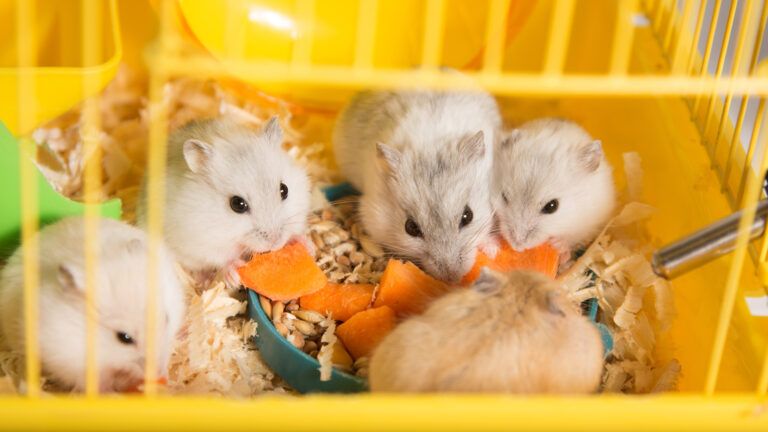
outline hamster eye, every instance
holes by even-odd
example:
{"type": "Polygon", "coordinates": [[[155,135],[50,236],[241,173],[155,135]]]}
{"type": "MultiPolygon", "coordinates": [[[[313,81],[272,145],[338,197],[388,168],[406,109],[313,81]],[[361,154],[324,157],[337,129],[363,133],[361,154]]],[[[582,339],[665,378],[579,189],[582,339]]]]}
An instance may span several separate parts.
{"type": "Polygon", "coordinates": [[[409,218],[406,221],[405,225],[405,229],[406,233],[413,237],[423,237],[423,233],[421,232],[420,228],[416,222],[413,219],[409,218]]]}
{"type": "Polygon", "coordinates": [[[551,214],[557,211],[557,210],[559,206],[559,202],[557,199],[553,199],[546,203],[544,207],[542,208],[541,213],[546,214],[551,214]]]}
{"type": "Polygon", "coordinates": [[[230,199],[230,206],[233,211],[240,214],[244,213],[249,211],[249,206],[247,202],[242,197],[238,196],[232,196],[230,199]]]}
{"type": "Polygon", "coordinates": [[[285,184],[281,182],[280,185],[280,192],[282,200],[283,200],[287,199],[288,195],[288,188],[285,184]]]}
{"type": "Polygon", "coordinates": [[[119,342],[126,345],[130,345],[135,343],[134,339],[131,336],[124,332],[116,332],[116,336],[119,342]]]}
{"type": "Polygon", "coordinates": [[[473,213],[471,209],[467,206],[465,206],[464,211],[461,218],[459,227],[460,229],[470,224],[473,219],[473,213]]]}
{"type": "Polygon", "coordinates": [[[503,194],[501,195],[503,200],[505,204],[509,204],[509,201],[505,193],[501,193],[503,194]]]}

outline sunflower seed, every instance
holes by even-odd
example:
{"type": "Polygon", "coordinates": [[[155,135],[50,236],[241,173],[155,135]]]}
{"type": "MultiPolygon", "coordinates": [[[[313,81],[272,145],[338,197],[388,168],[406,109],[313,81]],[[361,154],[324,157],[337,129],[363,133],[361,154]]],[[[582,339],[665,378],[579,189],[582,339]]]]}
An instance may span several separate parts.
{"type": "Polygon", "coordinates": [[[278,323],[274,323],[275,327],[275,328],[279,334],[283,337],[287,337],[289,333],[289,329],[283,324],[280,322],[276,322],[278,323]]]}
{"type": "Polygon", "coordinates": [[[350,253],[349,258],[350,261],[352,265],[356,266],[361,263],[365,260],[365,257],[363,253],[356,251],[350,253]]]}
{"type": "Polygon", "coordinates": [[[340,243],[340,239],[338,235],[333,232],[328,232],[323,235],[323,241],[327,246],[331,246],[331,247],[335,246],[340,243]]]}
{"type": "Polygon", "coordinates": [[[298,318],[302,320],[313,324],[321,322],[325,319],[323,315],[317,312],[309,310],[299,310],[294,313],[298,318]]]}
{"type": "Polygon", "coordinates": [[[346,256],[344,255],[340,255],[342,256],[338,256],[337,261],[341,265],[349,267],[351,263],[350,259],[346,256]]]}
{"type": "Polygon", "coordinates": [[[272,320],[277,322],[281,321],[282,317],[282,314],[284,310],[285,306],[282,302],[278,301],[277,301],[272,304],[271,318],[272,320]]]}
{"type": "Polygon", "coordinates": [[[336,229],[340,226],[337,223],[331,220],[325,220],[316,224],[311,227],[312,232],[317,232],[315,233],[322,234],[336,229]]]}
{"type": "Polygon", "coordinates": [[[333,271],[329,276],[329,278],[333,280],[333,282],[338,283],[344,280],[344,279],[347,275],[345,273],[338,271],[333,271]]]}
{"type": "Polygon", "coordinates": [[[355,252],[357,248],[352,242],[345,242],[333,247],[333,251],[336,256],[340,258],[342,256],[350,254],[355,252]]]}
{"type": "Polygon", "coordinates": [[[294,324],[295,328],[304,335],[314,335],[316,332],[314,327],[311,323],[304,321],[300,320],[296,320],[293,324],[294,324]]]}
{"type": "Polygon", "coordinates": [[[364,367],[368,367],[369,363],[369,357],[365,356],[359,358],[355,360],[353,364],[356,370],[364,367]]]}
{"type": "Polygon", "coordinates": [[[321,235],[314,231],[312,231],[310,235],[312,240],[316,247],[316,248],[320,249],[324,247],[325,245],[322,240],[321,235]]]}
{"type": "Polygon", "coordinates": [[[379,257],[383,256],[383,251],[380,247],[367,237],[363,236],[359,240],[364,251],[369,255],[373,257],[379,257]]]}
{"type": "Polygon", "coordinates": [[[259,301],[262,309],[270,320],[271,320],[272,316],[272,307],[271,303],[266,297],[260,296],[259,297],[259,301]]]}
{"type": "Polygon", "coordinates": [[[301,333],[293,332],[288,335],[286,339],[297,348],[301,350],[304,345],[305,341],[303,336],[301,333]]]}
{"type": "Polygon", "coordinates": [[[310,341],[305,341],[305,343],[303,349],[305,352],[309,353],[313,351],[317,351],[318,350],[318,346],[316,342],[309,340],[310,341]]]}

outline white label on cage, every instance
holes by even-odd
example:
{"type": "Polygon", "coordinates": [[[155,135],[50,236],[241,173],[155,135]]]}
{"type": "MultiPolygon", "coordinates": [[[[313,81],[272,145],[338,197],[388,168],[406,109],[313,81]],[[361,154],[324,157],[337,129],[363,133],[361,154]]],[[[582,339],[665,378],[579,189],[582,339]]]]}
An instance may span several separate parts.
{"type": "Polygon", "coordinates": [[[637,27],[646,27],[650,25],[650,21],[649,19],[645,14],[641,13],[637,13],[633,15],[632,16],[632,21],[634,26],[637,27]]]}
{"type": "Polygon", "coordinates": [[[763,296],[759,297],[745,297],[748,307],[752,316],[768,316],[768,296],[763,296]]]}

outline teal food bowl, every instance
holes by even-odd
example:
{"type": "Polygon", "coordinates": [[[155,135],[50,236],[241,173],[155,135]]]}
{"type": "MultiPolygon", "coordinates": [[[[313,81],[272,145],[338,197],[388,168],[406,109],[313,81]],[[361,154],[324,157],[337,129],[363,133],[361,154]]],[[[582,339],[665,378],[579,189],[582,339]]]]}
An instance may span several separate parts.
{"type": "Polygon", "coordinates": [[[258,294],[251,290],[247,290],[248,298],[248,315],[258,324],[257,335],[253,338],[261,356],[267,365],[293,388],[301,393],[314,393],[318,392],[331,393],[352,393],[368,391],[367,381],[358,377],[333,368],[330,381],[320,381],[320,365],[317,360],[295,347],[278,333],[273,324],[261,307],[258,294]]]}

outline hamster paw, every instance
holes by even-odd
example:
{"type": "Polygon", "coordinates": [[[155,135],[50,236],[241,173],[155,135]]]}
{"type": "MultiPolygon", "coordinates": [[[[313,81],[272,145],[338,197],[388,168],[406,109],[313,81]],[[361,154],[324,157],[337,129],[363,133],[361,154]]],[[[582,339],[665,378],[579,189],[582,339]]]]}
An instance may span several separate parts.
{"type": "Polygon", "coordinates": [[[231,288],[239,288],[241,284],[241,280],[239,274],[237,270],[247,264],[247,262],[241,259],[237,259],[237,260],[230,262],[226,267],[224,274],[224,281],[227,286],[231,288]]]}
{"type": "Polygon", "coordinates": [[[500,246],[498,239],[494,235],[493,237],[489,237],[486,241],[479,246],[480,250],[491,259],[494,259],[498,253],[500,246]]]}

